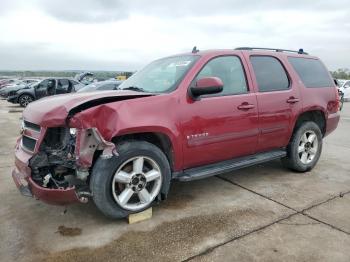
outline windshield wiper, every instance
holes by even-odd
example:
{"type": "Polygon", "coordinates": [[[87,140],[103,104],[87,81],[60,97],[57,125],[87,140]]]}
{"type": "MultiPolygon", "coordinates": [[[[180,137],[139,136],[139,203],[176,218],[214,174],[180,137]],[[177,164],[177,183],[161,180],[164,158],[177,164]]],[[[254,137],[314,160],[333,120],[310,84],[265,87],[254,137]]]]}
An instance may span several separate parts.
{"type": "Polygon", "coordinates": [[[130,90],[140,92],[144,92],[146,91],[142,88],[135,86],[130,86],[128,87],[120,89],[123,90],[130,90]]]}

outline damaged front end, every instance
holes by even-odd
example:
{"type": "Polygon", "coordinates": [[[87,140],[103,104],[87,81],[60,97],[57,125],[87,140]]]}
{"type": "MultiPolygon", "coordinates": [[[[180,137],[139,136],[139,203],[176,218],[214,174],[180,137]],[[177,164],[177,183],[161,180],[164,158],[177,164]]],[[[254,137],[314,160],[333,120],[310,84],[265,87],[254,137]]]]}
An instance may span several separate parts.
{"type": "MultiPolygon", "coordinates": [[[[79,129],[64,127],[55,127],[46,129],[42,128],[40,130],[45,133],[42,139],[33,139],[34,143],[39,144],[32,146],[32,155],[28,160],[28,166],[31,171],[27,179],[29,191],[37,198],[45,202],[52,204],[66,204],[76,202],[81,202],[86,203],[91,195],[89,187],[89,177],[94,160],[98,157],[109,158],[115,153],[115,144],[105,141],[104,139],[96,128],[79,129]]],[[[24,131],[18,151],[22,149],[28,153],[27,140],[32,138],[24,131]]]]}
{"type": "Polygon", "coordinates": [[[75,202],[86,202],[91,194],[89,187],[89,180],[94,162],[98,157],[109,158],[115,153],[115,145],[110,142],[114,134],[114,122],[106,117],[106,121],[97,120],[98,117],[87,114],[83,116],[79,114],[93,109],[100,116],[116,116],[116,102],[150,96],[153,94],[130,91],[117,92],[113,91],[99,92],[77,93],[46,98],[30,104],[23,112],[22,136],[18,139],[15,149],[15,167],[12,172],[12,176],[16,185],[22,194],[28,196],[34,196],[46,203],[63,205],[75,202]]]}

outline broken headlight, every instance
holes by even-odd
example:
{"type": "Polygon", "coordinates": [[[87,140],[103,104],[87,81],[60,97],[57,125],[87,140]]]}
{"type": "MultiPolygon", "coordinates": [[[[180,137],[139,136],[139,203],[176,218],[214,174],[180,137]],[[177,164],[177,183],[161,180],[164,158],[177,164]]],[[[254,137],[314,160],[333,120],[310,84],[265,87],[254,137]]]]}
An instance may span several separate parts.
{"type": "Polygon", "coordinates": [[[76,128],[71,128],[69,129],[70,135],[75,136],[76,134],[76,128]]]}

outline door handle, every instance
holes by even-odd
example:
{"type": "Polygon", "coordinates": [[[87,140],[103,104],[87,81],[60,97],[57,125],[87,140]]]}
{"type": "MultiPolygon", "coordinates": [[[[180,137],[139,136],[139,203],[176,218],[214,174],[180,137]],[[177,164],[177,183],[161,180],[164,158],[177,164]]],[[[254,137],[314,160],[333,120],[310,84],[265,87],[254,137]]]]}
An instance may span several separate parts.
{"type": "Polygon", "coordinates": [[[237,107],[239,110],[249,110],[255,108],[255,105],[247,103],[248,102],[245,102],[243,103],[237,107]]]}
{"type": "Polygon", "coordinates": [[[299,102],[299,99],[292,96],[293,97],[289,97],[286,102],[292,104],[299,102]]]}

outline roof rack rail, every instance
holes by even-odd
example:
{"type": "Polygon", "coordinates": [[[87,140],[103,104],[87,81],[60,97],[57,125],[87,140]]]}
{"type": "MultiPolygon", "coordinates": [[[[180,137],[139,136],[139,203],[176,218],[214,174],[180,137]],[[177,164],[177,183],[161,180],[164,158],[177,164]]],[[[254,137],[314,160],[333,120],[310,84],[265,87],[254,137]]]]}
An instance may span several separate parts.
{"type": "Polygon", "coordinates": [[[235,50],[266,50],[278,52],[288,52],[301,54],[308,55],[308,53],[304,52],[304,51],[301,47],[298,51],[294,50],[281,49],[275,48],[268,48],[252,47],[237,47],[239,48],[235,48],[235,50]]]}

